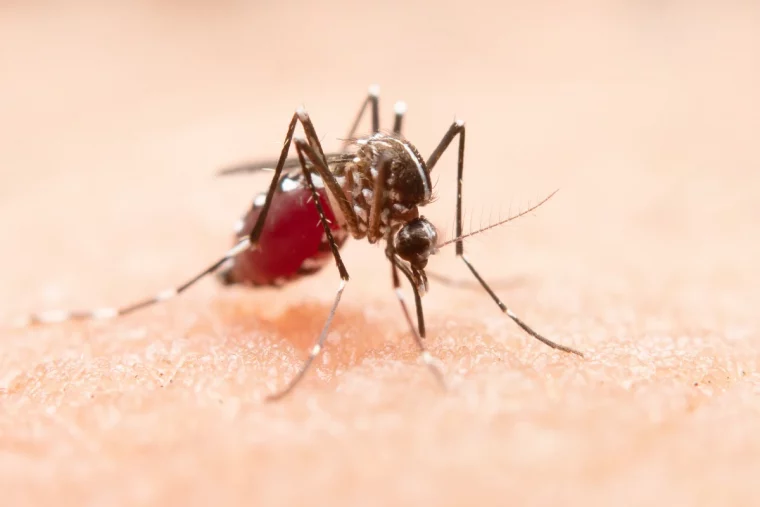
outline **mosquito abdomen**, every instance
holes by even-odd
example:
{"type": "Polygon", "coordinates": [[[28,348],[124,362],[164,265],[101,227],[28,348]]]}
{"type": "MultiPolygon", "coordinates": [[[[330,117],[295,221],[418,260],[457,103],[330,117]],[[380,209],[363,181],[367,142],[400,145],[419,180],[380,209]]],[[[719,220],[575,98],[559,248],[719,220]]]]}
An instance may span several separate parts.
{"type": "MultiPolygon", "coordinates": [[[[315,206],[311,201],[311,191],[297,179],[284,179],[274,196],[257,247],[243,252],[230,259],[225,269],[220,272],[220,279],[226,284],[263,285],[279,285],[297,277],[318,272],[331,258],[331,251],[315,206]]],[[[250,210],[236,225],[236,241],[250,234],[263,208],[266,194],[260,194],[254,201],[250,210]]],[[[317,188],[319,199],[337,244],[342,247],[347,235],[337,221],[324,188],[317,188]]]]}

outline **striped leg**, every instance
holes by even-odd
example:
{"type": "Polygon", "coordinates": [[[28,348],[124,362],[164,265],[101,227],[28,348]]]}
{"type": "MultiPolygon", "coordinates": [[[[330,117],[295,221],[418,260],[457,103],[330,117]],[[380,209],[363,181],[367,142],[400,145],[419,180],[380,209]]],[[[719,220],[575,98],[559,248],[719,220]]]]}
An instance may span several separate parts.
{"type": "Polygon", "coordinates": [[[584,357],[583,354],[579,351],[546,338],[532,329],[529,325],[522,320],[499,298],[490,286],[482,277],[464,253],[462,236],[462,196],[465,138],[465,126],[463,121],[454,121],[426,163],[428,170],[432,171],[438,161],[455,137],[459,136],[458,155],[457,187],[456,224],[456,256],[462,260],[478,282],[502,311],[525,332],[539,341],[552,348],[584,357]]]}
{"type": "MultiPolygon", "coordinates": [[[[346,152],[351,143],[352,139],[356,133],[359,125],[369,107],[371,115],[372,134],[378,133],[380,128],[379,123],[379,86],[373,85],[369,87],[368,95],[363,102],[343,143],[340,152],[326,154],[325,158],[329,163],[333,161],[344,162],[352,159],[354,155],[346,152]]],[[[269,169],[274,170],[279,161],[273,160],[262,160],[228,167],[219,171],[217,175],[222,176],[245,173],[253,173],[269,169]]],[[[396,113],[396,119],[394,125],[394,132],[400,133],[401,121],[407,106],[402,102],[398,102],[395,107],[396,113]]],[[[283,168],[288,170],[300,167],[300,163],[297,157],[286,159],[283,163],[283,168]]]]}
{"type": "MultiPolygon", "coordinates": [[[[379,108],[379,86],[373,84],[369,89],[368,95],[361,107],[351,127],[342,147],[342,151],[345,151],[351,143],[352,139],[356,133],[359,125],[365,114],[367,107],[371,105],[371,118],[372,134],[376,134],[380,131],[379,108]]],[[[402,125],[402,121],[407,109],[406,103],[402,101],[397,101],[394,106],[394,119],[393,132],[396,134],[401,134],[402,125]]]]}
{"type": "MultiPolygon", "coordinates": [[[[344,265],[331,232],[328,220],[325,216],[319,198],[306,162],[306,156],[322,176],[329,189],[331,175],[320,155],[323,157],[322,150],[310,119],[304,110],[297,113],[309,141],[295,138],[294,142],[303,173],[312,193],[312,200],[319,214],[320,220],[331,248],[341,280],[328,316],[317,340],[299,371],[283,389],[268,396],[267,401],[275,401],[281,399],[290,393],[302,380],[313,362],[323,349],[331,324],[336,312],[343,292],[349,280],[349,275],[344,265]]],[[[254,237],[255,229],[250,237],[254,237]]]]}
{"type": "Polygon", "coordinates": [[[404,116],[407,110],[407,106],[405,102],[399,100],[394,106],[394,121],[393,132],[400,135],[402,131],[402,124],[404,116]]]}
{"type": "Polygon", "coordinates": [[[406,320],[420,353],[420,357],[425,364],[430,370],[443,389],[447,389],[443,373],[438,365],[438,361],[426,348],[423,340],[426,336],[422,303],[419,289],[413,278],[413,276],[406,266],[400,262],[393,252],[391,248],[385,252],[392,265],[392,279],[396,296],[399,302],[406,320]],[[415,328],[402,291],[398,273],[399,269],[403,273],[409,282],[412,288],[414,296],[417,315],[418,326],[415,328]]]}
{"type": "Polygon", "coordinates": [[[363,103],[349,131],[343,146],[342,151],[345,151],[351,143],[351,138],[353,138],[364,115],[368,106],[371,106],[371,116],[372,134],[375,134],[379,132],[379,99],[380,87],[377,85],[371,85],[368,90],[368,94],[363,103]]]}
{"type": "Polygon", "coordinates": [[[251,245],[250,240],[247,236],[239,242],[217,261],[180,285],[159,292],[154,296],[120,307],[100,308],[87,311],[52,311],[42,312],[30,315],[23,320],[22,325],[49,324],[77,320],[103,320],[125,315],[144,308],[170,299],[182,293],[204,277],[214,272],[228,260],[248,249],[251,245]]]}

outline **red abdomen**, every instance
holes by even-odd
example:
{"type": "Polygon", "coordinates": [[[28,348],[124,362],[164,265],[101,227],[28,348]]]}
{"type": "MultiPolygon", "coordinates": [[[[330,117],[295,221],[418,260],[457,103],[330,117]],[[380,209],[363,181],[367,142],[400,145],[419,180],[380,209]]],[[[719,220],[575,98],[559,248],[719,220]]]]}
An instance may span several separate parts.
{"type": "MultiPolygon", "coordinates": [[[[308,187],[302,186],[300,179],[285,176],[273,197],[257,249],[245,251],[232,259],[232,263],[221,274],[222,281],[228,284],[237,283],[253,285],[276,285],[296,277],[316,272],[328,262],[332,256],[329,244],[308,187]]],[[[317,188],[321,205],[330,224],[334,239],[340,248],[348,235],[338,223],[324,188],[317,188]]],[[[255,199],[252,207],[236,228],[237,240],[250,234],[262,210],[266,194],[261,194],[255,199]]]]}

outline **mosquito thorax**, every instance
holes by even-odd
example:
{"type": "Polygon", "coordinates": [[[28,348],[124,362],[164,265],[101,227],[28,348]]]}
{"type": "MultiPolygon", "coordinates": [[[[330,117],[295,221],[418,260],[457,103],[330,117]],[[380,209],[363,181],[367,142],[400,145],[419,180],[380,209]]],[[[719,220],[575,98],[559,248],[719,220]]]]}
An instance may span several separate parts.
{"type": "Polygon", "coordinates": [[[425,268],[427,264],[429,256],[436,253],[437,249],[438,237],[437,231],[433,224],[423,216],[405,223],[398,231],[394,239],[394,249],[396,254],[402,259],[410,263],[411,267],[417,270],[421,270],[425,268]]]}
{"type": "Polygon", "coordinates": [[[356,238],[367,237],[371,244],[388,235],[393,228],[419,217],[418,206],[422,206],[432,201],[432,186],[430,176],[424,160],[414,146],[400,135],[382,132],[355,142],[358,148],[352,161],[345,165],[339,173],[343,178],[344,188],[357,217],[357,231],[353,232],[356,238]],[[390,169],[387,175],[385,199],[380,209],[374,211],[376,180],[379,175],[378,169],[383,159],[390,161],[390,169]],[[374,232],[370,226],[372,212],[380,213],[380,227],[374,232]]]}
{"type": "Polygon", "coordinates": [[[465,133],[463,121],[455,120],[429,157],[424,161],[418,152],[401,134],[405,103],[397,102],[392,133],[380,132],[377,87],[372,86],[340,152],[325,154],[308,113],[299,107],[291,119],[280,156],[274,161],[263,161],[224,170],[222,174],[259,171],[273,167],[274,175],[267,190],[257,195],[246,214],[235,225],[235,244],[214,262],[179,284],[127,305],[79,311],[51,311],[34,314],[22,320],[21,325],[46,324],[72,320],[101,320],[122,316],[176,297],[210,274],[218,273],[222,283],[255,286],[278,286],[290,280],[316,272],[333,257],[340,279],[328,316],[303,365],[285,387],[266,398],[271,401],[281,399],[293,390],[322,351],[344,290],[350,278],[339,251],[349,234],[358,239],[367,238],[370,243],[384,240],[397,297],[423,361],[445,388],[444,376],[424,342],[426,334],[421,298],[428,290],[426,267],[430,255],[450,244],[456,244],[458,256],[501,310],[528,334],[550,347],[582,356],[579,351],[544,338],[519,318],[494,292],[463,253],[462,241],[532,211],[551,197],[519,214],[462,235],[462,186],[465,133]],[[435,228],[417,209],[433,201],[430,174],[443,154],[457,136],[459,141],[457,208],[457,232],[453,239],[440,243],[435,228]],[[415,296],[416,328],[403,296],[401,274],[411,285],[415,296]],[[371,109],[372,135],[358,140],[353,137],[364,113],[371,109]],[[306,138],[296,138],[293,133],[300,122],[306,138]],[[292,144],[298,157],[287,158],[292,144]]]}
{"type": "Polygon", "coordinates": [[[382,155],[388,156],[393,160],[389,180],[389,188],[395,203],[410,207],[423,205],[430,201],[432,196],[432,186],[429,172],[423,158],[412,144],[400,135],[381,133],[369,138],[366,144],[370,151],[373,162],[377,162],[382,155]]]}

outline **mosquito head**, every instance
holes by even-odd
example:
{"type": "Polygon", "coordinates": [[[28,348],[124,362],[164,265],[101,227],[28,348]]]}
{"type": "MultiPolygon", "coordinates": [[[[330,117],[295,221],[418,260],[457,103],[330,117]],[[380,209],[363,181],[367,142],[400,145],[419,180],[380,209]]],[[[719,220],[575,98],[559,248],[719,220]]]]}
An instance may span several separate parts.
{"type": "Polygon", "coordinates": [[[438,234],[433,224],[424,217],[419,217],[408,222],[401,227],[397,233],[394,240],[394,248],[397,255],[402,259],[410,263],[413,269],[423,270],[427,264],[429,256],[437,252],[438,234]]]}

